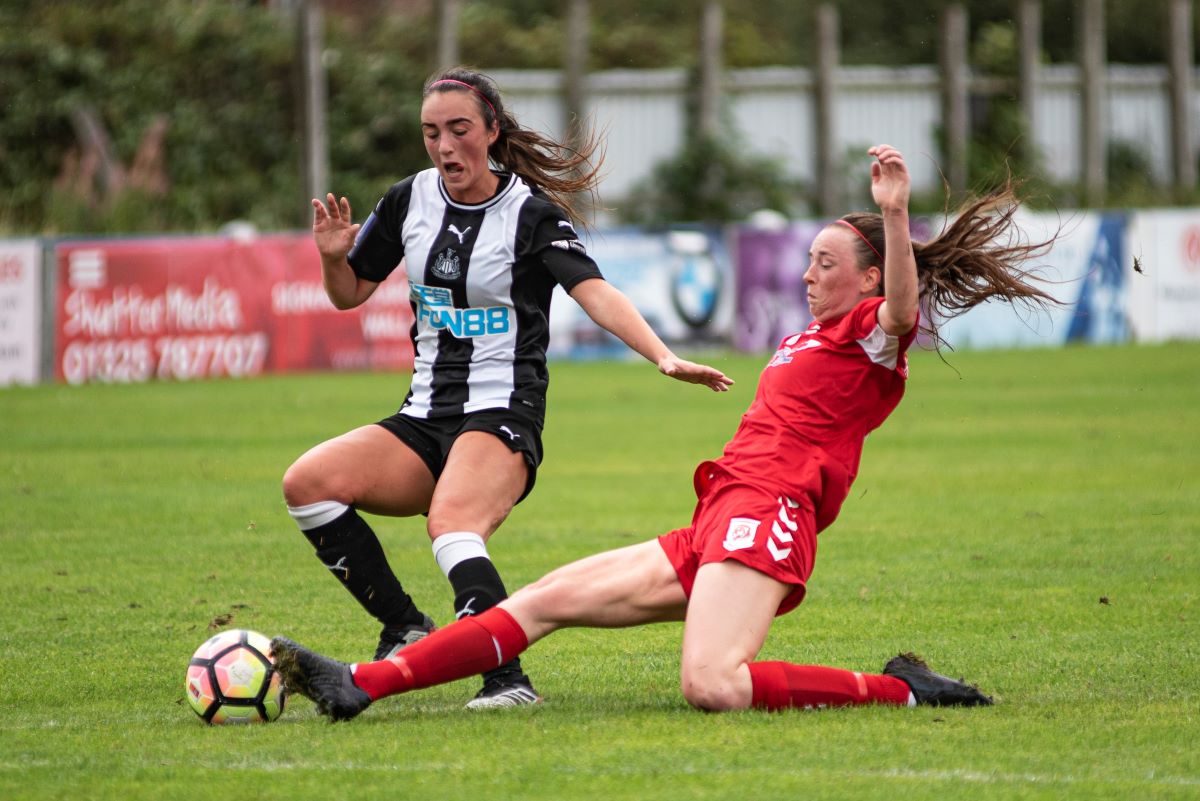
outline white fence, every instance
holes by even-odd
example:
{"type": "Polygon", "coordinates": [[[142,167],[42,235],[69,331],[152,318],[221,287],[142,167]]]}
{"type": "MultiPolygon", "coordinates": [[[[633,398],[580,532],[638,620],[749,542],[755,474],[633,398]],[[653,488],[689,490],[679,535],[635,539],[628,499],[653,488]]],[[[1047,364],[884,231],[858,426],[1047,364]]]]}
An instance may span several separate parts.
{"type": "MultiPolygon", "coordinates": [[[[906,67],[841,67],[837,73],[834,130],[837,152],[847,154],[881,141],[893,144],[908,156],[915,191],[934,189],[940,184],[937,133],[941,118],[938,70],[931,66],[906,67]]],[[[600,189],[603,202],[618,205],[658,163],[674,154],[685,140],[687,77],[683,69],[599,72],[587,77],[587,115],[597,127],[607,132],[606,178],[600,189]]],[[[801,68],[728,70],[724,85],[724,114],[738,144],[753,154],[778,159],[790,177],[811,182],[815,174],[813,79],[810,70],[801,68]]],[[[1171,176],[1168,72],[1165,66],[1114,65],[1109,67],[1106,111],[1108,139],[1130,145],[1147,157],[1155,181],[1166,184],[1171,176]]],[[[1041,69],[1033,135],[1048,177],[1059,182],[1079,181],[1081,166],[1079,69],[1073,65],[1053,65],[1041,69]]],[[[565,127],[559,71],[497,71],[492,74],[504,91],[509,105],[524,124],[561,135],[565,127]]],[[[996,82],[977,78],[971,89],[974,97],[993,91],[996,82]]],[[[1200,124],[1192,123],[1192,153],[1200,152],[1200,124]]],[[[1200,90],[1192,89],[1193,118],[1200,107],[1200,90]]]]}

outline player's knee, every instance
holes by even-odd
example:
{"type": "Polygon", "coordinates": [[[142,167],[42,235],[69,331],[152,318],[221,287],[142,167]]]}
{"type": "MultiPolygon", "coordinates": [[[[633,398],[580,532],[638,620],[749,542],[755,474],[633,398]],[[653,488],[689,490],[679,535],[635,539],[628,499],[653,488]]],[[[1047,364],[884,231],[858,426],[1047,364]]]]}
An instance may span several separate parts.
{"type": "Polygon", "coordinates": [[[464,531],[477,533],[486,538],[497,529],[507,516],[508,509],[475,508],[464,499],[460,503],[453,500],[438,499],[430,507],[426,526],[429,537],[433,540],[445,533],[464,531]]]}
{"type": "Polygon", "coordinates": [[[334,501],[347,504],[353,504],[355,500],[346,483],[335,473],[325,472],[317,469],[301,458],[291,465],[284,474],[282,481],[282,490],[285,501],[289,507],[296,507],[324,501],[334,501]]]}
{"type": "Polygon", "coordinates": [[[282,480],[282,492],[286,503],[291,507],[301,506],[308,502],[309,487],[310,483],[306,474],[299,462],[292,464],[285,473],[282,480]]]}
{"type": "Polygon", "coordinates": [[[714,669],[711,665],[695,666],[686,663],[682,666],[681,677],[681,689],[686,701],[695,708],[706,711],[715,712],[745,708],[747,703],[738,690],[733,674],[714,669]]]}

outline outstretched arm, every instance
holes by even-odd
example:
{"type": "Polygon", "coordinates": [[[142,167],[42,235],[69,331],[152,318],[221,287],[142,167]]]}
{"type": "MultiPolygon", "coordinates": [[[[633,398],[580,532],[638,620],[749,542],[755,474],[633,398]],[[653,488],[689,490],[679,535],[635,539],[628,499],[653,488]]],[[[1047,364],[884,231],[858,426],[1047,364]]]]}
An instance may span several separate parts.
{"type": "Polygon", "coordinates": [[[592,278],[580,282],[569,293],[594,322],[620,339],[633,350],[657,366],[661,373],[681,381],[705,385],[715,391],[726,391],[734,382],[717,369],[677,358],[655,333],[633,304],[625,295],[603,279],[592,278]]]}
{"type": "Polygon", "coordinates": [[[910,189],[910,178],[903,158],[899,151],[889,145],[877,145],[867,152],[877,160],[871,166],[872,195],[882,214],[884,226],[886,262],[884,268],[885,301],[879,309],[878,318],[881,326],[888,335],[898,336],[908,333],[917,322],[919,307],[917,269],[909,231],[908,205],[910,189]]]}
{"type": "Polygon", "coordinates": [[[336,200],[333,194],[329,192],[325,203],[315,198],[311,201],[314,208],[313,236],[321,257],[323,282],[327,294],[337,309],[353,309],[367,300],[379,284],[359,278],[348,263],[347,257],[354,243],[361,224],[351,224],[351,207],[346,197],[336,200]]]}

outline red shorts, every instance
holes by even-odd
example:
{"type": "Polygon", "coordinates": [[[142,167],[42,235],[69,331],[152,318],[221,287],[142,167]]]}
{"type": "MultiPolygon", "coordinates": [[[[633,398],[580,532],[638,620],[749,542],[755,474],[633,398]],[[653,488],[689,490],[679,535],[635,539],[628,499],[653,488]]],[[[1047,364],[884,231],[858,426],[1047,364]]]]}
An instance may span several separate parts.
{"type": "Polygon", "coordinates": [[[690,597],[698,569],[701,565],[733,559],[792,587],[775,614],[783,615],[800,604],[805,594],[805,584],[812,572],[816,550],[816,515],[803,504],[726,476],[718,476],[708,483],[698,501],[691,526],[660,535],[659,541],[676,572],[686,595],[690,597]]]}

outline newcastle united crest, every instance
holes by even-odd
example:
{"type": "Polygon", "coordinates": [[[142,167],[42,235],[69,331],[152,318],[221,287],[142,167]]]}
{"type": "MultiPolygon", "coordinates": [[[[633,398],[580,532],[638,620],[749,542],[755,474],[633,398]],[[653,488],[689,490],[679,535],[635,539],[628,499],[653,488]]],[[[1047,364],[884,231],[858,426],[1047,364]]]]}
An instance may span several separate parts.
{"type": "Polygon", "coordinates": [[[434,264],[431,269],[432,273],[439,278],[446,280],[454,280],[460,278],[462,274],[459,257],[457,253],[454,249],[448,247],[438,255],[434,264]]]}

